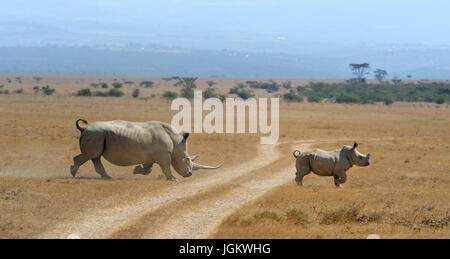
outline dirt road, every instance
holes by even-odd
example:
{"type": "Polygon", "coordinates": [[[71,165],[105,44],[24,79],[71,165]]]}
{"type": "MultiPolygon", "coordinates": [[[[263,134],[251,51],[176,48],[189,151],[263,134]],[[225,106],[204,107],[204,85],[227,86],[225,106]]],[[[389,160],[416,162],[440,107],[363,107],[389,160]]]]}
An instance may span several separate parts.
{"type": "MultiPolygon", "coordinates": [[[[292,180],[294,176],[293,158],[285,155],[291,153],[293,149],[307,150],[320,143],[326,143],[351,140],[347,139],[332,139],[330,140],[309,140],[289,142],[282,142],[275,145],[260,145],[257,150],[258,154],[255,158],[247,163],[234,166],[224,171],[219,175],[211,175],[188,183],[183,181],[173,184],[169,184],[154,196],[146,197],[136,201],[130,201],[128,205],[96,210],[84,213],[82,218],[69,222],[61,222],[47,232],[41,234],[38,238],[65,238],[71,234],[75,234],[83,238],[206,238],[213,234],[217,226],[234,211],[265,193],[273,188],[292,180]]],[[[383,139],[371,139],[371,141],[381,140],[383,139]]]]}
{"type": "Polygon", "coordinates": [[[69,222],[61,222],[47,232],[41,234],[38,238],[64,238],[71,234],[76,234],[83,238],[122,237],[151,237],[177,238],[206,237],[215,226],[220,223],[222,218],[226,216],[226,212],[238,207],[263,191],[287,180],[284,167],[272,173],[264,170],[275,164],[280,162],[281,155],[277,146],[259,146],[258,155],[254,159],[243,165],[236,165],[229,169],[222,172],[219,177],[212,175],[188,183],[183,181],[173,184],[169,184],[158,192],[157,196],[146,197],[138,201],[130,201],[130,205],[114,207],[109,209],[93,210],[88,213],[84,213],[82,218],[69,222]],[[158,221],[164,221],[156,228],[151,228],[152,224],[145,222],[146,217],[162,212],[175,211],[166,217],[159,217],[158,221]],[[127,233],[128,229],[136,228],[138,224],[140,233],[127,233]],[[200,201],[199,196],[209,197],[200,201]],[[143,228],[142,224],[148,224],[143,228]]]}

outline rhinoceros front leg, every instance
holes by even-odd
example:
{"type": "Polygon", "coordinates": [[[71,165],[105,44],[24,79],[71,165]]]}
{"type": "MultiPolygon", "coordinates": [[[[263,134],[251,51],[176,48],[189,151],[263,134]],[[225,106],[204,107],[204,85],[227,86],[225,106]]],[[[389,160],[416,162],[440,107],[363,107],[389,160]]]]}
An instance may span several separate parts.
{"type": "Polygon", "coordinates": [[[335,185],[337,188],[341,188],[342,187],[341,184],[345,183],[347,179],[347,176],[345,172],[341,172],[341,173],[334,175],[334,179],[335,185]]]}
{"type": "Polygon", "coordinates": [[[161,165],[161,168],[166,177],[166,179],[170,181],[174,181],[178,182],[178,179],[174,176],[173,175],[171,171],[170,165],[170,161],[169,163],[165,163],[161,165]]]}
{"type": "Polygon", "coordinates": [[[143,164],[143,166],[139,165],[134,168],[133,173],[134,174],[138,174],[147,175],[151,173],[152,171],[153,162],[148,164],[143,164]]]}
{"type": "Polygon", "coordinates": [[[95,171],[101,175],[102,179],[110,179],[112,178],[108,175],[107,174],[101,162],[100,157],[99,157],[92,159],[93,165],[94,163],[95,171]]]}

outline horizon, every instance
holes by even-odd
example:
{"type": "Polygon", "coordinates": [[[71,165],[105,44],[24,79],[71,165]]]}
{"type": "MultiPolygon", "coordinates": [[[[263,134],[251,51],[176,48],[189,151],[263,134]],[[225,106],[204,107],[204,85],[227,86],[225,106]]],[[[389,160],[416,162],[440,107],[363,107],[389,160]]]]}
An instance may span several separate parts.
{"type": "Polygon", "coordinates": [[[287,0],[283,1],[265,0],[256,1],[242,0],[220,1],[216,0],[128,1],[120,0],[78,1],[70,0],[63,3],[53,0],[34,2],[21,1],[1,1],[4,7],[0,11],[0,32],[5,36],[0,43],[0,56],[8,62],[0,67],[0,73],[48,73],[52,71],[57,74],[94,74],[103,73],[108,74],[165,76],[171,74],[232,77],[290,77],[303,78],[308,75],[312,78],[345,78],[349,76],[348,64],[367,62],[377,68],[387,69],[395,76],[405,77],[409,73],[421,78],[438,79],[450,79],[450,35],[446,32],[450,26],[450,18],[445,11],[450,9],[450,2],[441,0],[423,1],[362,1],[351,0],[340,3],[330,0],[323,0],[311,2],[287,0]],[[134,70],[124,67],[101,71],[97,66],[79,70],[83,65],[82,61],[73,62],[79,54],[87,56],[86,63],[96,63],[92,59],[103,58],[104,53],[90,51],[81,54],[73,49],[81,47],[96,48],[104,47],[124,63],[140,62],[134,70]],[[44,60],[51,52],[39,53],[40,49],[23,57],[23,49],[19,49],[14,53],[6,53],[12,48],[50,48],[55,47],[67,48],[67,54],[61,54],[61,59],[44,60]],[[146,61],[130,58],[129,51],[136,51],[140,47],[146,59],[165,64],[165,69],[158,70],[158,65],[150,64],[146,61]],[[185,54],[186,50],[208,65],[194,64],[192,70],[185,54]],[[244,58],[250,56],[257,57],[252,62],[244,58]],[[182,67],[175,63],[181,58],[182,67]],[[139,67],[150,67],[146,71],[139,67]],[[209,71],[210,66],[217,67],[209,71]],[[268,63],[264,67],[261,62],[268,63]]]}

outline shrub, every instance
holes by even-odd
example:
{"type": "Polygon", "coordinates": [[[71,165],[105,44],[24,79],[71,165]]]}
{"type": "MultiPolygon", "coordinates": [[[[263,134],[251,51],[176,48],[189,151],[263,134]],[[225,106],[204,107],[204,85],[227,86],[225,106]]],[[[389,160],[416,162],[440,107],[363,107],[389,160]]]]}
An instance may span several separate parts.
{"type": "Polygon", "coordinates": [[[92,96],[92,93],[90,89],[88,88],[83,88],[85,89],[80,89],[76,94],[76,96],[92,96]]]}
{"type": "Polygon", "coordinates": [[[229,91],[230,94],[237,94],[239,90],[239,88],[237,87],[232,87],[234,88],[230,88],[229,91]]]}
{"type": "Polygon", "coordinates": [[[244,89],[242,89],[238,91],[237,96],[245,100],[249,98],[255,97],[254,96],[254,95],[251,91],[244,89]]]}
{"type": "Polygon", "coordinates": [[[283,88],[287,90],[291,89],[292,85],[290,81],[286,81],[288,82],[283,82],[282,85],[283,88]]]}
{"type": "Polygon", "coordinates": [[[323,97],[316,95],[312,95],[308,97],[306,98],[308,98],[308,102],[312,102],[317,103],[322,101],[323,99],[323,97]]]}
{"type": "Polygon", "coordinates": [[[385,97],[383,101],[385,105],[389,105],[393,104],[394,100],[393,97],[389,96],[388,96],[386,97],[385,97]]]}
{"type": "Polygon", "coordinates": [[[140,90],[139,89],[135,89],[132,94],[133,99],[134,98],[138,98],[140,93],[140,90]]]}
{"type": "Polygon", "coordinates": [[[154,83],[153,81],[144,81],[140,83],[141,88],[142,87],[149,88],[153,87],[154,83]]]}
{"type": "Polygon", "coordinates": [[[4,86],[5,85],[0,85],[0,89],[2,89],[4,86]]]}
{"type": "Polygon", "coordinates": [[[270,93],[279,91],[280,87],[280,85],[275,82],[271,80],[268,82],[263,82],[249,81],[245,82],[252,88],[257,89],[264,89],[268,92],[270,93]]]}
{"type": "Polygon", "coordinates": [[[102,89],[103,87],[104,89],[109,88],[108,84],[106,83],[102,83],[100,84],[102,89]]]}
{"type": "Polygon", "coordinates": [[[287,220],[292,222],[295,224],[299,224],[304,225],[309,224],[309,222],[308,215],[302,211],[297,209],[289,209],[286,214],[287,220]]]}
{"type": "Polygon", "coordinates": [[[330,210],[329,210],[324,213],[320,222],[322,224],[333,224],[341,222],[358,222],[358,215],[362,209],[362,205],[358,204],[353,204],[349,206],[345,206],[341,208],[330,210]]]}
{"type": "Polygon", "coordinates": [[[114,82],[113,84],[112,82],[112,86],[117,89],[120,88],[122,88],[123,84],[118,82],[114,82]]]}
{"type": "Polygon", "coordinates": [[[108,95],[108,93],[106,92],[99,91],[95,91],[94,93],[93,91],[93,96],[100,97],[107,97],[108,95]]]}
{"type": "Polygon", "coordinates": [[[121,90],[113,88],[108,91],[105,92],[101,91],[96,91],[92,93],[92,96],[101,97],[120,97],[124,95],[124,94],[121,90]]]}
{"type": "Polygon", "coordinates": [[[14,93],[17,94],[22,94],[23,93],[23,89],[17,89],[19,90],[15,90],[14,93]]]}
{"type": "Polygon", "coordinates": [[[217,93],[215,88],[207,88],[203,93],[203,98],[207,99],[208,98],[218,98],[220,97],[218,93],[217,93]]]}
{"type": "Polygon", "coordinates": [[[113,97],[120,97],[124,95],[124,93],[122,91],[115,88],[111,89],[110,89],[107,94],[108,96],[113,97]]]}
{"type": "Polygon", "coordinates": [[[336,97],[336,102],[339,103],[359,103],[360,101],[360,99],[356,96],[350,94],[342,93],[337,96],[336,97]]]}
{"type": "Polygon", "coordinates": [[[169,101],[170,101],[178,97],[178,93],[170,91],[165,91],[162,96],[165,99],[169,101]]]}
{"type": "Polygon", "coordinates": [[[207,83],[209,87],[211,87],[217,83],[213,81],[208,81],[207,83]]]}
{"type": "Polygon", "coordinates": [[[52,95],[55,91],[55,89],[50,87],[49,85],[46,86],[41,88],[41,90],[44,94],[48,96],[52,95]]]}
{"type": "Polygon", "coordinates": [[[295,92],[295,91],[291,89],[289,92],[282,95],[283,100],[287,101],[288,102],[303,102],[304,97],[296,93],[295,92]]]}
{"type": "Polygon", "coordinates": [[[97,87],[101,84],[97,83],[91,83],[90,86],[94,88],[99,88],[97,87]]]}
{"type": "Polygon", "coordinates": [[[236,86],[236,87],[230,89],[229,92],[231,94],[235,94],[239,97],[245,100],[249,98],[255,97],[254,96],[254,94],[249,90],[241,88],[238,87],[240,86],[236,86]]]}
{"type": "Polygon", "coordinates": [[[281,219],[281,217],[276,213],[272,211],[265,211],[258,213],[253,216],[254,218],[259,219],[267,219],[275,221],[280,221],[281,219]]]}
{"type": "Polygon", "coordinates": [[[39,92],[40,88],[39,86],[34,86],[33,89],[35,93],[39,92]]]}
{"type": "Polygon", "coordinates": [[[0,90],[0,94],[9,94],[9,90],[0,90]]]}

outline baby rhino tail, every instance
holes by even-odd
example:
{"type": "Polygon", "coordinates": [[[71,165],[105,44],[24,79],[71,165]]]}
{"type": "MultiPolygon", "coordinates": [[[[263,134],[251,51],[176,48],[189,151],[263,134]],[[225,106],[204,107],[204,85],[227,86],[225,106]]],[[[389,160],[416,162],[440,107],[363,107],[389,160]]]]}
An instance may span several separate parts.
{"type": "Polygon", "coordinates": [[[295,150],[293,153],[294,158],[298,158],[300,156],[301,152],[299,150],[295,150]]]}

